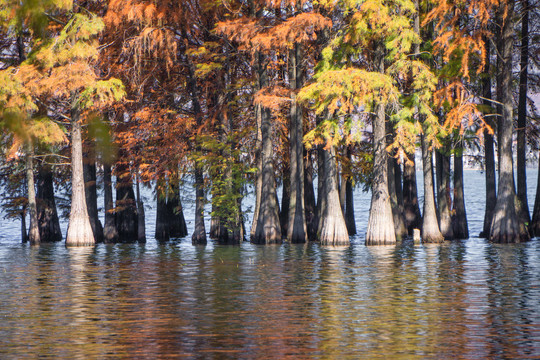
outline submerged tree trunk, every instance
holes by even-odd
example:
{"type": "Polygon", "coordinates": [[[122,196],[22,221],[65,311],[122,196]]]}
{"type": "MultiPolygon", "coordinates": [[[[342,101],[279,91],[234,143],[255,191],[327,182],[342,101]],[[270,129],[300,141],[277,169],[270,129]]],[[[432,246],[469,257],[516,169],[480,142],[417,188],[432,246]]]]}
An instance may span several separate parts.
{"type": "MultiPolygon", "coordinates": [[[[376,112],[373,121],[373,175],[371,205],[370,209],[365,242],[368,245],[392,245],[396,243],[396,239],[393,215],[388,188],[388,159],[386,149],[387,142],[386,135],[386,126],[385,122],[386,118],[384,104],[380,103],[375,106],[376,112]]],[[[376,60],[377,71],[384,74],[384,46],[378,45],[376,52],[376,60]]]]}
{"type": "MultiPolygon", "coordinates": [[[[485,211],[483,225],[483,229],[479,236],[485,238],[489,237],[494,208],[497,200],[496,189],[495,151],[494,150],[494,139],[493,134],[488,131],[490,130],[484,130],[484,137],[485,161],[485,186],[486,190],[485,199],[485,211]]],[[[492,96],[491,85],[491,76],[489,75],[490,67],[490,52],[489,39],[484,38],[486,57],[486,73],[482,81],[482,92],[484,99],[482,104],[490,109],[492,105],[491,100],[492,96]]],[[[488,120],[488,124],[494,130],[496,124],[492,121],[488,120]]]]}
{"type": "Polygon", "coordinates": [[[24,243],[28,242],[28,236],[26,226],[26,210],[23,208],[20,215],[21,217],[21,241],[24,243]]]}
{"type": "Polygon", "coordinates": [[[93,246],[95,242],[88,214],[86,203],[84,178],[83,169],[83,161],[82,146],[81,127],[78,109],[73,109],[71,123],[72,149],[71,153],[72,171],[72,189],[71,206],[68,229],[66,239],[66,246],[93,246]]]}
{"type": "Polygon", "coordinates": [[[123,163],[118,163],[116,167],[116,176],[117,180],[116,189],[116,222],[118,233],[118,241],[124,243],[136,242],[138,238],[138,220],[135,195],[133,188],[133,183],[130,170],[127,165],[123,163]]]}
{"type": "Polygon", "coordinates": [[[422,228],[422,241],[425,243],[443,243],[444,238],[440,231],[438,224],[437,213],[435,202],[433,182],[432,159],[432,150],[422,135],[421,143],[422,141],[422,148],[424,188],[424,200],[422,228]]]}
{"type": "Polygon", "coordinates": [[[455,238],[460,239],[469,239],[469,234],[464,195],[463,170],[463,159],[462,150],[458,149],[458,153],[454,154],[454,210],[453,229],[455,238]]]}
{"type": "Polygon", "coordinates": [[[39,169],[37,181],[37,205],[39,229],[41,242],[54,242],[62,240],[62,236],[56,205],[54,194],[53,177],[51,169],[46,165],[42,165],[39,169]]]}
{"type": "Polygon", "coordinates": [[[398,186],[401,191],[401,182],[397,185],[396,180],[397,179],[401,180],[401,176],[397,177],[395,173],[397,168],[395,165],[397,160],[392,157],[388,157],[388,188],[391,207],[393,216],[396,241],[400,241],[407,236],[407,227],[406,229],[403,213],[403,207],[399,200],[398,193],[398,186]]]}
{"type": "MultiPolygon", "coordinates": [[[[296,96],[293,91],[290,114],[290,199],[288,216],[287,235],[287,239],[292,243],[303,243],[307,241],[308,235],[305,211],[305,176],[303,140],[303,110],[300,104],[296,103],[296,96]]],[[[295,90],[301,88],[303,84],[302,57],[300,46],[296,43],[291,53],[291,88],[295,90]]]]}
{"type": "Polygon", "coordinates": [[[283,176],[281,203],[279,217],[280,215],[280,224],[282,232],[282,238],[287,238],[287,231],[289,219],[289,215],[291,198],[291,186],[292,186],[290,177],[289,170],[285,164],[283,176]]]}
{"type": "Polygon", "coordinates": [[[525,226],[521,224],[516,209],[517,198],[514,186],[513,170],[512,147],[513,117],[512,84],[512,64],[513,32],[514,0],[509,0],[501,11],[506,16],[499,15],[499,20],[503,23],[499,43],[499,51],[501,63],[500,72],[500,91],[502,107],[502,116],[499,131],[500,162],[499,167],[499,186],[496,205],[494,210],[490,234],[490,241],[501,243],[518,243],[530,239],[525,226]]]}
{"type": "Polygon", "coordinates": [[[195,219],[195,224],[194,231],[192,235],[192,243],[198,245],[205,245],[207,242],[205,226],[204,219],[204,203],[205,199],[204,192],[204,181],[202,169],[201,167],[196,165],[195,172],[195,188],[196,192],[195,219]]]}
{"type": "Polygon", "coordinates": [[[27,151],[26,158],[26,175],[28,195],[28,206],[30,217],[30,224],[28,234],[28,239],[31,245],[39,245],[41,241],[38,223],[36,195],[35,189],[34,174],[34,168],[33,161],[34,156],[33,145],[29,143],[26,146],[27,151]]]}
{"type": "Polygon", "coordinates": [[[438,151],[436,151],[436,176],[438,212],[439,226],[441,233],[446,240],[454,239],[454,234],[452,221],[451,208],[450,183],[450,158],[449,156],[438,151]]]}
{"type": "Polygon", "coordinates": [[[85,195],[88,213],[94,236],[96,243],[103,242],[104,238],[102,225],[99,219],[97,201],[97,181],[95,160],[94,156],[90,155],[85,158],[83,162],[83,169],[85,184],[85,195]]]}
{"type": "Polygon", "coordinates": [[[521,51],[520,71],[519,92],[518,114],[517,127],[517,195],[519,202],[519,215],[522,221],[528,224],[531,221],[527,196],[526,167],[526,150],[527,106],[529,47],[529,0],[522,0],[522,12],[521,51]]]}
{"type": "Polygon", "coordinates": [[[403,198],[405,222],[409,235],[413,235],[413,229],[421,229],[422,219],[420,212],[418,198],[416,178],[415,154],[407,154],[408,158],[404,160],[403,183],[403,198]]]}
{"type": "Polygon", "coordinates": [[[114,210],[113,192],[112,187],[112,176],[111,165],[105,161],[103,165],[104,173],[104,198],[105,218],[105,222],[103,230],[104,236],[104,241],[107,243],[115,243],[118,239],[118,231],[116,226],[116,222],[114,210]]]}

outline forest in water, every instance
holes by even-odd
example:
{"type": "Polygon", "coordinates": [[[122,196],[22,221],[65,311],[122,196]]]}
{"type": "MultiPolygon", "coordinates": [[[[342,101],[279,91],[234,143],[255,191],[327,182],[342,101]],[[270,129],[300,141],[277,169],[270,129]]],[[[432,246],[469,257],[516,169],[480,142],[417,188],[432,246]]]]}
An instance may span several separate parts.
{"type": "Polygon", "coordinates": [[[324,245],[347,245],[355,231],[353,188],[371,189],[371,203],[365,245],[391,245],[420,231],[423,243],[469,238],[463,185],[466,154],[484,171],[486,192],[484,226],[480,236],[498,243],[520,243],[540,234],[540,190],[534,199],[527,199],[526,167],[538,161],[538,109],[540,46],[539,0],[295,0],[0,0],[0,200],[5,216],[21,222],[21,240],[33,244],[65,240],[67,246],[92,246],[97,243],[145,242],[145,212],[141,190],[151,189],[156,213],[155,240],[162,241],[190,235],[193,244],[250,242],[260,244],[319,242],[324,245]],[[195,203],[194,232],[188,235],[181,194],[189,181],[195,203]],[[255,205],[249,209],[242,203],[249,189],[254,189],[255,205]],[[58,221],[63,216],[69,219],[67,234],[62,234],[58,221]],[[423,181],[423,194],[417,193],[417,171],[423,181]],[[211,205],[210,222],[205,224],[205,203],[211,205]],[[246,223],[247,210],[253,213],[253,222],[246,223]],[[529,213],[529,202],[534,202],[534,211],[529,213]]]}

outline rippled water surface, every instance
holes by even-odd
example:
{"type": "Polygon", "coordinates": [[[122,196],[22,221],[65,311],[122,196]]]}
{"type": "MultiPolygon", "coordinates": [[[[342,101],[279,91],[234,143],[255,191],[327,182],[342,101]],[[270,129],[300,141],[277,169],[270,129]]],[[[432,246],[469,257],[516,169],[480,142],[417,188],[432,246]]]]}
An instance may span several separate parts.
{"type": "MultiPolygon", "coordinates": [[[[151,239],[146,245],[99,245],[94,248],[66,249],[62,243],[32,247],[19,243],[17,233],[3,225],[0,231],[0,359],[51,358],[82,359],[105,358],[149,358],[252,359],[256,358],[291,359],[311,358],[332,359],[381,358],[540,358],[540,244],[538,240],[516,245],[496,245],[477,238],[438,245],[415,246],[407,241],[395,247],[364,247],[362,236],[353,237],[351,247],[327,248],[314,244],[305,245],[257,246],[246,243],[238,247],[213,245],[193,247],[188,238],[160,245],[151,239]]],[[[478,234],[483,214],[483,190],[468,194],[468,209],[471,234],[478,234]]],[[[367,205],[368,196],[360,194],[357,202],[358,222],[361,233],[367,205]]]]}

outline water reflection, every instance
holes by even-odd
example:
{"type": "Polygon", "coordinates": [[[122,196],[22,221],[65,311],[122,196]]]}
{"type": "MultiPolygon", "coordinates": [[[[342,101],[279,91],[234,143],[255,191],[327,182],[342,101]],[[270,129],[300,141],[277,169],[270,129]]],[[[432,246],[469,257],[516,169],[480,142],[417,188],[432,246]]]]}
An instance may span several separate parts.
{"type": "Polygon", "coordinates": [[[323,248],[316,245],[255,246],[247,244],[237,247],[217,246],[195,247],[180,241],[155,246],[121,245],[101,245],[93,249],[67,249],[59,244],[29,247],[17,245],[0,252],[0,358],[32,358],[39,355],[56,358],[164,358],[185,356],[193,358],[366,358],[389,357],[416,358],[540,358],[540,244],[536,241],[526,244],[500,246],[474,239],[440,245],[418,246],[406,242],[396,247],[366,247],[356,242],[345,248],[323,248]]]}

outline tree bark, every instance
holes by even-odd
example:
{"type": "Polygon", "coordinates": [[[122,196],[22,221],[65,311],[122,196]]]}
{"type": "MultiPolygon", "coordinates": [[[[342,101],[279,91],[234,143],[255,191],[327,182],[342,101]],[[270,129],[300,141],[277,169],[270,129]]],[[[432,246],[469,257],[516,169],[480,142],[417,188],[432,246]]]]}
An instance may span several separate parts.
{"type": "Polygon", "coordinates": [[[284,170],[282,182],[282,188],[280,212],[279,214],[280,218],[280,224],[282,232],[282,238],[287,238],[287,231],[289,220],[289,215],[291,199],[291,186],[292,186],[291,182],[289,165],[284,164],[284,170]]]}
{"type": "Polygon", "coordinates": [[[71,114],[71,123],[72,149],[71,153],[72,167],[72,189],[71,206],[68,229],[66,239],[66,246],[91,246],[95,245],[95,241],[92,230],[86,204],[85,189],[83,169],[82,139],[81,134],[81,127],[78,109],[73,108],[71,114]]]}
{"type": "Polygon", "coordinates": [[[513,173],[512,144],[513,120],[512,85],[513,18],[514,14],[514,0],[509,0],[505,5],[505,10],[501,9],[501,13],[505,13],[505,17],[499,14],[499,19],[502,24],[499,41],[500,67],[500,92],[502,107],[502,116],[499,129],[500,162],[499,167],[499,186],[496,205],[494,210],[490,234],[490,240],[499,243],[517,243],[529,240],[529,236],[525,228],[520,222],[516,209],[517,197],[515,191],[513,173]]]}
{"type": "Polygon", "coordinates": [[[23,209],[21,212],[20,217],[21,215],[21,241],[24,243],[28,242],[28,236],[26,226],[26,211],[23,209]]]}
{"type": "MultiPolygon", "coordinates": [[[[496,185],[495,155],[494,144],[494,137],[488,130],[484,130],[484,137],[485,161],[485,185],[486,189],[485,200],[485,212],[484,216],[483,229],[479,236],[485,238],[489,237],[494,208],[497,200],[496,185]]],[[[486,57],[486,72],[482,82],[483,105],[488,108],[491,108],[492,91],[491,90],[492,83],[490,74],[490,39],[484,38],[486,57]]],[[[494,131],[496,125],[494,121],[486,120],[488,124],[492,129],[494,131]]]]}
{"type": "Polygon", "coordinates": [[[112,178],[112,174],[111,167],[110,163],[104,162],[103,166],[104,172],[104,198],[105,218],[105,222],[103,231],[104,235],[104,243],[113,243],[117,242],[118,238],[118,231],[116,225],[116,217],[114,212],[114,208],[112,178]]]}
{"type": "Polygon", "coordinates": [[[453,225],[454,235],[456,239],[469,239],[469,234],[464,195],[463,170],[463,159],[462,150],[458,148],[458,152],[454,156],[454,214],[453,225]]]}
{"type": "Polygon", "coordinates": [[[404,239],[407,235],[407,227],[406,229],[403,213],[403,209],[402,202],[400,206],[400,204],[397,191],[398,185],[401,191],[401,183],[396,184],[396,179],[398,179],[401,181],[401,176],[397,178],[395,173],[396,169],[395,165],[396,161],[393,157],[389,157],[387,163],[388,161],[388,189],[394,223],[394,227],[395,231],[396,241],[400,241],[404,239]]]}
{"type": "Polygon", "coordinates": [[[439,226],[441,233],[446,240],[454,239],[454,234],[452,221],[451,208],[450,183],[450,156],[443,154],[439,151],[436,151],[436,170],[437,196],[438,210],[439,226]]]}
{"type": "MultiPolygon", "coordinates": [[[[387,142],[386,135],[386,117],[384,104],[378,103],[375,108],[376,112],[373,121],[373,155],[374,153],[372,191],[371,204],[365,241],[366,245],[392,245],[396,243],[396,238],[393,215],[388,188],[388,159],[386,149],[387,142]]],[[[384,74],[384,45],[378,44],[375,54],[377,71],[384,74]]]]}
{"type": "Polygon", "coordinates": [[[422,144],[422,148],[424,188],[424,200],[422,228],[422,241],[425,243],[443,243],[444,238],[440,231],[438,224],[437,213],[435,202],[433,182],[432,159],[432,151],[429,145],[425,140],[422,134],[421,140],[422,144]]]}
{"type": "Polygon", "coordinates": [[[34,167],[33,163],[34,153],[33,146],[30,142],[26,146],[26,174],[28,193],[28,206],[30,218],[30,222],[28,234],[28,239],[31,245],[39,245],[41,241],[40,236],[38,221],[36,194],[35,188],[34,173],[34,167]]]}
{"type": "Polygon", "coordinates": [[[97,201],[97,179],[96,172],[95,157],[90,153],[83,161],[83,171],[85,183],[85,194],[87,209],[96,244],[97,243],[103,242],[104,238],[103,229],[102,225],[99,219],[97,201]]]}
{"type": "Polygon", "coordinates": [[[527,104],[528,82],[529,43],[529,0],[522,0],[522,13],[521,50],[520,69],[519,92],[517,131],[517,195],[519,202],[519,215],[522,221],[528,224],[531,221],[527,196],[526,167],[526,150],[527,104]]]}
{"type": "Polygon", "coordinates": [[[169,180],[168,188],[169,190],[166,196],[166,208],[167,214],[165,218],[167,222],[169,236],[173,238],[180,238],[188,235],[187,226],[184,215],[181,200],[179,183],[179,179],[174,177],[169,180]]]}
{"type": "Polygon", "coordinates": [[[531,219],[530,231],[536,236],[540,236],[540,154],[539,152],[538,168],[538,172],[539,176],[537,178],[537,186],[534,206],[532,220],[531,219]]]}
{"type": "Polygon", "coordinates": [[[46,165],[39,166],[37,185],[37,206],[39,229],[41,242],[54,242],[62,240],[62,236],[56,205],[54,194],[53,177],[51,169],[46,165]]]}

